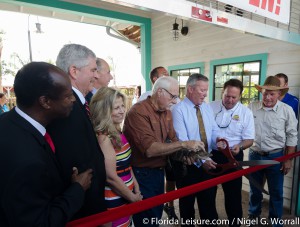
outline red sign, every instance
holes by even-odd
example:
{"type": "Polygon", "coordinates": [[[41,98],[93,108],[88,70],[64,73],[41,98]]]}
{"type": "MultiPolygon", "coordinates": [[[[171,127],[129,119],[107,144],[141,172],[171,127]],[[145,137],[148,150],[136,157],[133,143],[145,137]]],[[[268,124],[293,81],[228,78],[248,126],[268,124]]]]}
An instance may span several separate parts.
{"type": "Polygon", "coordinates": [[[267,3],[268,1],[268,10],[269,12],[273,12],[273,9],[275,9],[274,13],[278,15],[280,14],[280,8],[281,0],[267,0],[269,1],[265,0],[249,0],[249,4],[252,5],[257,6],[255,7],[260,7],[262,9],[266,9],[267,3]]]}
{"type": "Polygon", "coordinates": [[[198,19],[210,22],[212,22],[212,17],[209,10],[206,10],[202,9],[192,6],[192,14],[191,16],[198,19]]]}
{"type": "Polygon", "coordinates": [[[217,22],[224,23],[224,24],[228,24],[228,18],[217,16],[217,22]]]}
{"type": "Polygon", "coordinates": [[[235,7],[240,10],[245,10],[274,20],[282,23],[289,24],[290,16],[290,10],[291,0],[218,0],[218,1],[235,7]]]}

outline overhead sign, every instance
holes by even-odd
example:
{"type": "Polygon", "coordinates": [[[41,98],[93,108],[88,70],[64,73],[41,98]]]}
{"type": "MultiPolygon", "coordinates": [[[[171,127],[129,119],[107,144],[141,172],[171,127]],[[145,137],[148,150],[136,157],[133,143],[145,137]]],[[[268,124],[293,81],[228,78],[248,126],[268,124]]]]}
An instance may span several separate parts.
{"type": "Polygon", "coordinates": [[[247,11],[266,17],[280,22],[282,23],[289,24],[290,16],[290,0],[238,0],[240,1],[232,0],[219,0],[219,1],[247,11]]]}
{"type": "Polygon", "coordinates": [[[192,17],[203,20],[210,22],[212,22],[212,17],[209,10],[201,9],[197,7],[194,7],[193,5],[192,10],[192,17]]]}

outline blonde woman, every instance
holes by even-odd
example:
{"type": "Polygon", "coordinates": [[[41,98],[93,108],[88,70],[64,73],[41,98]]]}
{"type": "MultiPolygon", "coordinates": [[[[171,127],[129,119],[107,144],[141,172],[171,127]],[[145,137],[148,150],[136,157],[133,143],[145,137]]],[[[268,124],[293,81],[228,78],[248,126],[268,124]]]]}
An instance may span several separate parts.
{"type": "MultiPolygon", "coordinates": [[[[124,119],[126,111],[126,96],[113,88],[105,87],[99,89],[92,99],[90,104],[91,118],[95,131],[97,135],[99,144],[105,156],[105,163],[107,184],[105,188],[105,197],[107,204],[107,208],[111,209],[122,206],[126,204],[142,200],[142,196],[140,192],[139,187],[132,170],[130,164],[131,149],[130,146],[122,132],[121,125],[124,119]]],[[[112,222],[112,226],[130,226],[131,221],[131,217],[125,217],[112,222]]]]}

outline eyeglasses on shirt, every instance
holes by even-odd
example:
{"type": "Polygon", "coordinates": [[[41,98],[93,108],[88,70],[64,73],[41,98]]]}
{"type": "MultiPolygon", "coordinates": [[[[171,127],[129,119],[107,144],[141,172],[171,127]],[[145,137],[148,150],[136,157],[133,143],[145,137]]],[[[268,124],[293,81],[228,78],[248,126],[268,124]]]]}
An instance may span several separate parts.
{"type": "MultiPolygon", "coordinates": [[[[219,105],[221,106],[221,110],[215,115],[215,121],[219,128],[224,129],[224,128],[228,128],[232,121],[233,115],[235,111],[238,107],[239,106],[234,107],[236,109],[231,113],[229,123],[227,123],[223,125],[221,125],[222,121],[222,117],[221,119],[221,123],[218,123],[217,119],[218,117],[218,115],[223,116],[219,114],[221,113],[222,113],[223,109],[223,105],[219,105]]],[[[239,105],[239,103],[237,104],[239,105]]]]}

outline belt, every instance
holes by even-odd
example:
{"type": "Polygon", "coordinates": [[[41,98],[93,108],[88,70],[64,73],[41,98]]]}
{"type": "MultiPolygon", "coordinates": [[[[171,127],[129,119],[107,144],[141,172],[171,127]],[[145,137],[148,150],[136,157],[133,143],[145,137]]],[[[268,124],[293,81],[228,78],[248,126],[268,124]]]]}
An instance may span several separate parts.
{"type": "Polygon", "coordinates": [[[268,156],[268,155],[277,153],[282,151],[283,149],[284,148],[278,149],[277,149],[269,151],[256,151],[251,149],[249,150],[256,154],[258,154],[262,156],[268,156]]]}

